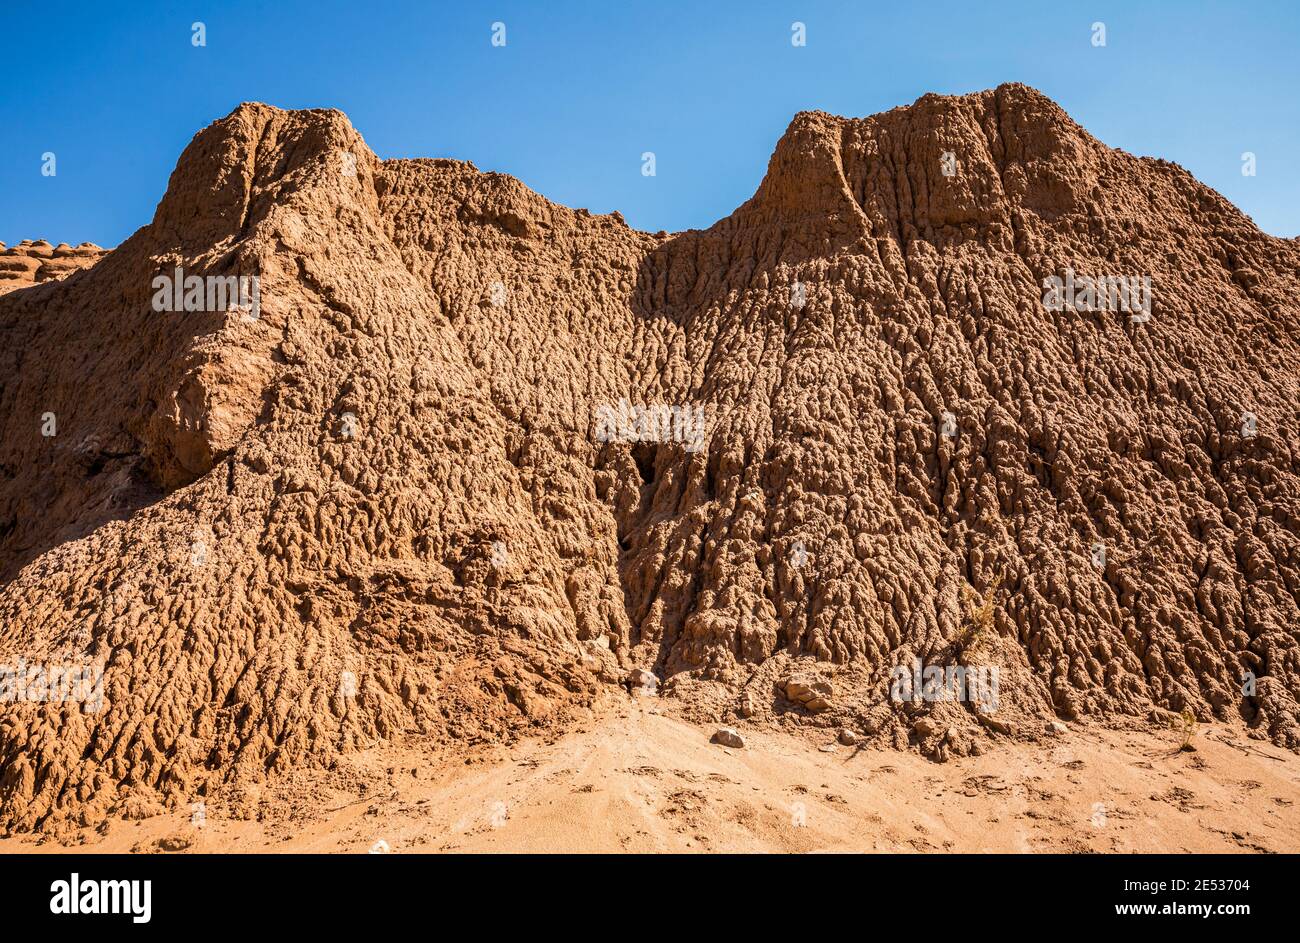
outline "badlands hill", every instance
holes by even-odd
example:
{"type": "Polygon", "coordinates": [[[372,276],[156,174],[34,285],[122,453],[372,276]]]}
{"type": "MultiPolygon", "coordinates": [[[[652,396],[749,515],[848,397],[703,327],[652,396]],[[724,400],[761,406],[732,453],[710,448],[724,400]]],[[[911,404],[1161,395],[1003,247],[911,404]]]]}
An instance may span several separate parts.
{"type": "Polygon", "coordinates": [[[632,673],[704,720],[848,727],[866,739],[943,759],[1038,735],[1055,720],[1196,717],[1244,724],[1254,736],[1300,748],[1300,489],[1295,456],[1300,380],[1300,244],[1271,237],[1176,165],[1108,149],[1032,88],[1011,84],[962,98],[933,96],[865,120],[802,112],[780,141],[755,197],[708,230],[654,235],[548,201],[512,178],[451,160],[378,160],[341,113],[245,105],[198,134],[181,157],[152,222],[87,270],[0,297],[0,664],[104,666],[101,702],[24,698],[0,705],[0,823],[15,831],[187,804],[302,765],[323,766],[376,741],[504,742],[537,725],[565,725],[632,673]],[[918,664],[998,669],[997,704],[891,698],[893,671],[918,664]],[[177,274],[258,279],[256,301],[166,311],[177,274]],[[1150,280],[1143,304],[1116,308],[1087,293],[1087,279],[1150,280]],[[1074,304],[1046,297],[1056,277],[1074,304]]]}

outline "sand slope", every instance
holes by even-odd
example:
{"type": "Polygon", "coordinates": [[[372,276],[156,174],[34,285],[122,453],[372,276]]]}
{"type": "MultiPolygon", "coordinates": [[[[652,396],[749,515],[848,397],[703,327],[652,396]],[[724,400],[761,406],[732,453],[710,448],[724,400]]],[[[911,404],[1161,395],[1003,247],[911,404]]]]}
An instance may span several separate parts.
{"type": "MultiPolygon", "coordinates": [[[[1238,729],[1215,725],[1196,736],[1196,753],[1177,753],[1178,737],[1158,730],[1117,731],[1086,727],[1041,744],[1012,746],[987,755],[938,764],[898,751],[831,747],[833,739],[745,729],[746,748],[733,750],[708,743],[710,730],[682,721],[667,703],[641,698],[611,703],[603,715],[562,736],[472,751],[472,763],[415,749],[388,749],[359,753],[328,782],[286,784],[280,794],[262,796],[263,821],[231,821],[214,805],[197,827],[190,811],[65,836],[79,851],[368,852],[382,841],[392,853],[473,852],[1248,852],[1300,850],[1300,760],[1286,750],[1249,742],[1238,729]]],[[[59,842],[0,839],[0,852],[57,851],[59,842]]]]}

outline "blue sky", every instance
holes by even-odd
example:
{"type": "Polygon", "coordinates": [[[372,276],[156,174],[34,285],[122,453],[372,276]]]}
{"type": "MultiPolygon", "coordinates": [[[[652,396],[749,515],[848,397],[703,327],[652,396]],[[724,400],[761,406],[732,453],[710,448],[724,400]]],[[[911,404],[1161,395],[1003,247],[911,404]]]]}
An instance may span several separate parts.
{"type": "Polygon", "coordinates": [[[249,99],[288,108],[339,107],[380,157],[453,157],[514,175],[552,200],[601,213],[620,209],[631,225],[648,230],[706,227],[751,196],[774,145],[794,113],[805,108],[861,117],[912,101],[927,91],[956,94],[1021,80],[1051,96],[1104,143],[1175,161],[1238,205],[1266,232],[1293,238],[1300,227],[1300,3],[1088,2],[1066,0],[1002,3],[861,0],[582,2],[275,2],[194,0],[182,3],[0,3],[0,60],[8,74],[0,90],[0,242],[31,238],[116,245],[149,220],[180,152],[196,131],[249,99]],[[657,176],[641,175],[642,152],[656,152],[657,176]],[[791,46],[793,21],[806,23],[807,46],[791,46]],[[1257,154],[1257,176],[1241,175],[1243,151],[1257,154]],[[206,24],[207,46],[191,45],[191,23],[206,24]],[[489,43],[495,21],[506,23],[506,47],[489,43]],[[42,154],[56,154],[57,176],[41,176],[42,154]],[[1091,24],[1105,22],[1107,45],[1093,47],[1091,24]]]}

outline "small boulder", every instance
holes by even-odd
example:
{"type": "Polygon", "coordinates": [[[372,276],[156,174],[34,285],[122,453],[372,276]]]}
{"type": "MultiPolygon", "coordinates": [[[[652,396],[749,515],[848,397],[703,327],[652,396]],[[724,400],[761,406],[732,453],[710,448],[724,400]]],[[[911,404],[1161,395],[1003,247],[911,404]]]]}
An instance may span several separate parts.
{"type": "Polygon", "coordinates": [[[859,739],[856,733],[847,728],[843,728],[839,731],[838,738],[839,743],[846,746],[853,746],[857,744],[859,739]]]}
{"type": "Polygon", "coordinates": [[[744,740],[734,728],[724,727],[717,729],[710,741],[724,746],[736,748],[744,748],[745,744],[744,740]]]}
{"type": "Polygon", "coordinates": [[[789,700],[802,703],[802,701],[809,699],[813,696],[811,686],[803,682],[797,681],[790,679],[785,682],[784,689],[784,693],[789,700]]]}
{"type": "Polygon", "coordinates": [[[792,677],[786,679],[779,685],[787,699],[814,713],[825,711],[831,707],[830,698],[833,693],[832,685],[827,681],[820,679],[797,679],[792,677]]]}
{"type": "Polygon", "coordinates": [[[1012,734],[1012,728],[1011,724],[995,718],[989,714],[977,712],[976,717],[979,723],[988,729],[997,733],[1006,734],[1012,734]]]}

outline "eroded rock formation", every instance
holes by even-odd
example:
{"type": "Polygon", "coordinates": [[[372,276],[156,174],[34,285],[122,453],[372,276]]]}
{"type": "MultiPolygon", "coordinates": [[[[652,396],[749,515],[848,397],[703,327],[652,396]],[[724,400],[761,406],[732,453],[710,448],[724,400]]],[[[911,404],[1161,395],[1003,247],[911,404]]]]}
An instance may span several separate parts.
{"type": "Polygon", "coordinates": [[[0,705],[0,822],[18,828],[180,802],[388,738],[507,739],[534,724],[562,723],[635,668],[653,668],[660,690],[715,718],[799,719],[942,755],[1063,720],[1182,712],[1247,723],[1256,735],[1300,747],[1300,512],[1294,450],[1300,362],[1300,245],[1271,237],[1176,165],[1108,149],[1032,88],[1009,85],[963,98],[933,96],[866,120],[804,112],[793,119],[754,198],[708,230],[653,235],[545,200],[514,179],[450,160],[377,160],[341,113],[245,105],[199,134],[182,156],[153,221],[77,278],[12,293],[0,300],[0,659],[104,664],[102,707],[29,700],[0,705]],[[915,664],[998,668],[998,704],[901,702],[889,696],[893,670],[915,664]],[[179,269],[204,277],[258,277],[260,308],[158,312],[153,281],[179,269]],[[1086,303],[1052,311],[1045,278],[1149,278],[1149,318],[1086,303]]]}
{"type": "Polygon", "coordinates": [[[24,240],[17,245],[7,248],[0,242],[0,295],[21,288],[63,278],[75,272],[92,266],[107,252],[90,242],[71,247],[64,243],[54,246],[44,240],[24,240]]]}

